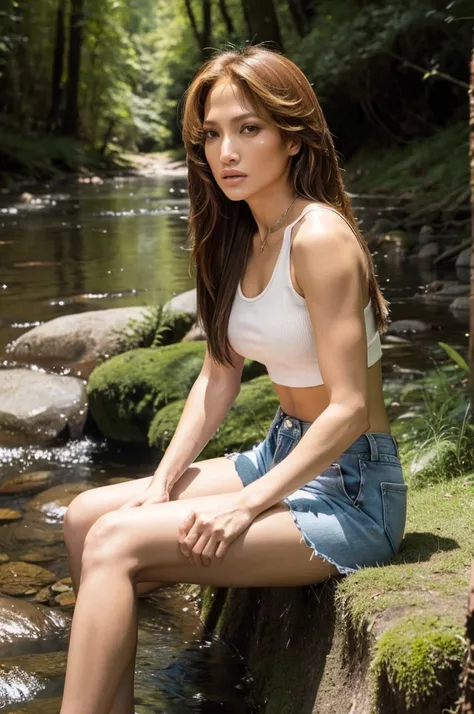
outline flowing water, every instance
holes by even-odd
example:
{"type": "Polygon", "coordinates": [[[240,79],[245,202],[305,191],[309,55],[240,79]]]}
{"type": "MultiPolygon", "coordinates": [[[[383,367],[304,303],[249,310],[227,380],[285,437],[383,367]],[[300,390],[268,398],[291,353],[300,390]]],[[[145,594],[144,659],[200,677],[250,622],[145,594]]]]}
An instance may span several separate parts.
{"type": "MultiPolygon", "coordinates": [[[[184,176],[171,175],[154,178],[114,178],[99,184],[64,184],[60,189],[44,187],[28,203],[4,201],[0,208],[0,353],[5,367],[12,366],[3,350],[9,342],[30,328],[59,316],[89,310],[159,303],[193,287],[186,241],[187,195],[184,176]]],[[[136,674],[136,712],[178,714],[226,712],[240,714],[254,711],[246,697],[248,675],[238,655],[204,631],[198,617],[196,600],[182,590],[168,587],[140,601],[139,641],[136,674]]],[[[385,347],[384,367],[387,378],[398,371],[428,368],[439,351],[439,339],[463,349],[467,342],[467,325],[453,318],[446,303],[417,298],[434,279],[455,279],[452,269],[442,273],[431,266],[408,260],[392,243],[375,251],[379,280],[391,305],[393,320],[416,318],[429,323],[430,329],[416,336],[415,342],[390,341],[385,347]]],[[[151,456],[120,447],[112,449],[99,439],[89,437],[63,446],[0,448],[0,484],[23,472],[49,471],[49,486],[73,485],[100,486],[118,478],[148,475],[155,466],[151,456]]],[[[55,573],[58,579],[69,575],[60,529],[65,508],[48,504],[34,508],[28,496],[0,496],[0,508],[15,508],[23,514],[22,520],[0,526],[0,556],[5,553],[11,561],[27,560],[32,550],[39,554],[37,562],[55,573]]],[[[0,707],[7,711],[58,712],[63,683],[64,663],[50,676],[42,676],[33,668],[25,680],[23,656],[66,651],[68,626],[35,644],[21,640],[0,649],[3,660],[13,665],[0,683],[0,707]]],[[[387,200],[354,198],[354,204],[363,229],[381,217],[396,216],[398,208],[387,200]]],[[[109,593],[112,608],[114,592],[109,593]]]]}

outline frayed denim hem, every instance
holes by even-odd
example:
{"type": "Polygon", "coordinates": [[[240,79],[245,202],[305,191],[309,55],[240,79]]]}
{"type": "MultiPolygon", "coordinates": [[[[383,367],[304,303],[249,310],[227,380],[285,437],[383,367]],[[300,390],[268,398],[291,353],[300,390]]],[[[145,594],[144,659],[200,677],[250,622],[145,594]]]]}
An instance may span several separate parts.
{"type": "Polygon", "coordinates": [[[348,575],[357,571],[361,568],[352,568],[340,565],[333,559],[317,550],[314,544],[303,531],[297,519],[297,515],[292,507],[291,502],[288,498],[282,498],[283,502],[287,505],[292,516],[295,524],[302,535],[301,541],[303,541],[307,546],[313,550],[313,553],[310,559],[311,560],[315,555],[327,561],[336,567],[338,571],[341,575],[348,575]]]}

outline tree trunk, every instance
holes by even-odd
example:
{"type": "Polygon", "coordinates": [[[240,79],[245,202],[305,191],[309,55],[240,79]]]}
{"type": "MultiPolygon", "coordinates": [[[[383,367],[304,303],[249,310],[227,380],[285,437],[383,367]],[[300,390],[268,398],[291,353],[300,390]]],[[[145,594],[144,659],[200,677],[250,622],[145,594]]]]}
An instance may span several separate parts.
{"type": "Polygon", "coordinates": [[[226,27],[226,31],[229,36],[232,36],[234,33],[234,27],[233,22],[226,5],[226,0],[218,0],[219,8],[221,15],[226,27]]]}
{"type": "Polygon", "coordinates": [[[474,714],[474,558],[471,565],[471,575],[469,588],[468,605],[468,610],[466,626],[467,649],[461,679],[461,697],[457,703],[456,714],[474,714]]]}
{"type": "Polygon", "coordinates": [[[244,13],[249,30],[249,40],[251,44],[262,42],[271,42],[275,44],[280,51],[284,50],[280,32],[279,24],[273,0],[260,0],[256,3],[255,0],[242,0],[242,4],[244,13]]]}
{"type": "MultiPolygon", "coordinates": [[[[472,405],[474,405],[474,381],[473,377],[474,371],[474,36],[471,60],[471,82],[469,94],[470,112],[470,166],[472,230],[473,246],[470,264],[470,309],[469,354],[470,377],[471,414],[472,421],[472,405]]],[[[469,590],[468,611],[466,625],[467,651],[463,669],[461,684],[461,698],[457,710],[458,714],[474,714],[474,558],[471,564],[471,574],[469,590]]]]}
{"type": "Polygon", "coordinates": [[[78,104],[80,73],[80,67],[84,14],[84,0],[71,0],[71,11],[69,37],[68,76],[66,91],[66,105],[63,122],[63,130],[66,135],[77,136],[79,127],[78,104]]]}
{"type": "Polygon", "coordinates": [[[51,89],[51,101],[48,119],[48,126],[50,131],[52,130],[59,114],[61,99],[61,82],[63,71],[65,44],[64,12],[65,0],[59,0],[56,16],[56,22],[55,43],[53,59],[52,84],[51,89]]]}
{"type": "Polygon", "coordinates": [[[205,59],[210,49],[212,30],[212,11],[211,0],[201,0],[202,12],[202,30],[199,30],[198,23],[191,4],[191,0],[185,0],[185,5],[188,17],[195,37],[201,53],[202,58],[205,59]]]}

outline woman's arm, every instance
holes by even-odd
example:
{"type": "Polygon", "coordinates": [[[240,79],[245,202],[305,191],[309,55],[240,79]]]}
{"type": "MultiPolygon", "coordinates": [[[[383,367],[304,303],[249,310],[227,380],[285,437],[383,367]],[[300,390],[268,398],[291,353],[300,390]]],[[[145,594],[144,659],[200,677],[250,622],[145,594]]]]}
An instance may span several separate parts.
{"type": "Polygon", "coordinates": [[[198,456],[221,424],[230,407],[239,394],[244,358],[233,351],[232,355],[235,368],[216,365],[207,350],[201,372],[190,390],[177,427],[162,459],[156,470],[150,488],[157,484],[170,490],[189,466],[198,456]]]}
{"type": "Polygon", "coordinates": [[[320,369],[330,402],[327,407],[313,423],[289,455],[262,477],[245,487],[239,495],[243,506],[248,507],[255,516],[310,481],[333,463],[361,433],[369,429],[368,414],[367,346],[362,287],[366,278],[365,258],[355,236],[340,216],[324,211],[324,217],[317,212],[310,212],[294,240],[293,257],[298,284],[304,293],[313,328],[320,369]]]}

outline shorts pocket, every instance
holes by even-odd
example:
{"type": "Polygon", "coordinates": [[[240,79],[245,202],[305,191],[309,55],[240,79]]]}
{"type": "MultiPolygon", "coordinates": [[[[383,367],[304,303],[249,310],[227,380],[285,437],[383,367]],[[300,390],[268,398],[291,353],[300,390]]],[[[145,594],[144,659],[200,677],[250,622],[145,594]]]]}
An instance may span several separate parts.
{"type": "Polygon", "coordinates": [[[406,520],[408,485],[404,483],[380,482],[382,497],[384,530],[391,544],[395,554],[398,550],[402,541],[404,533],[406,520]]]}

